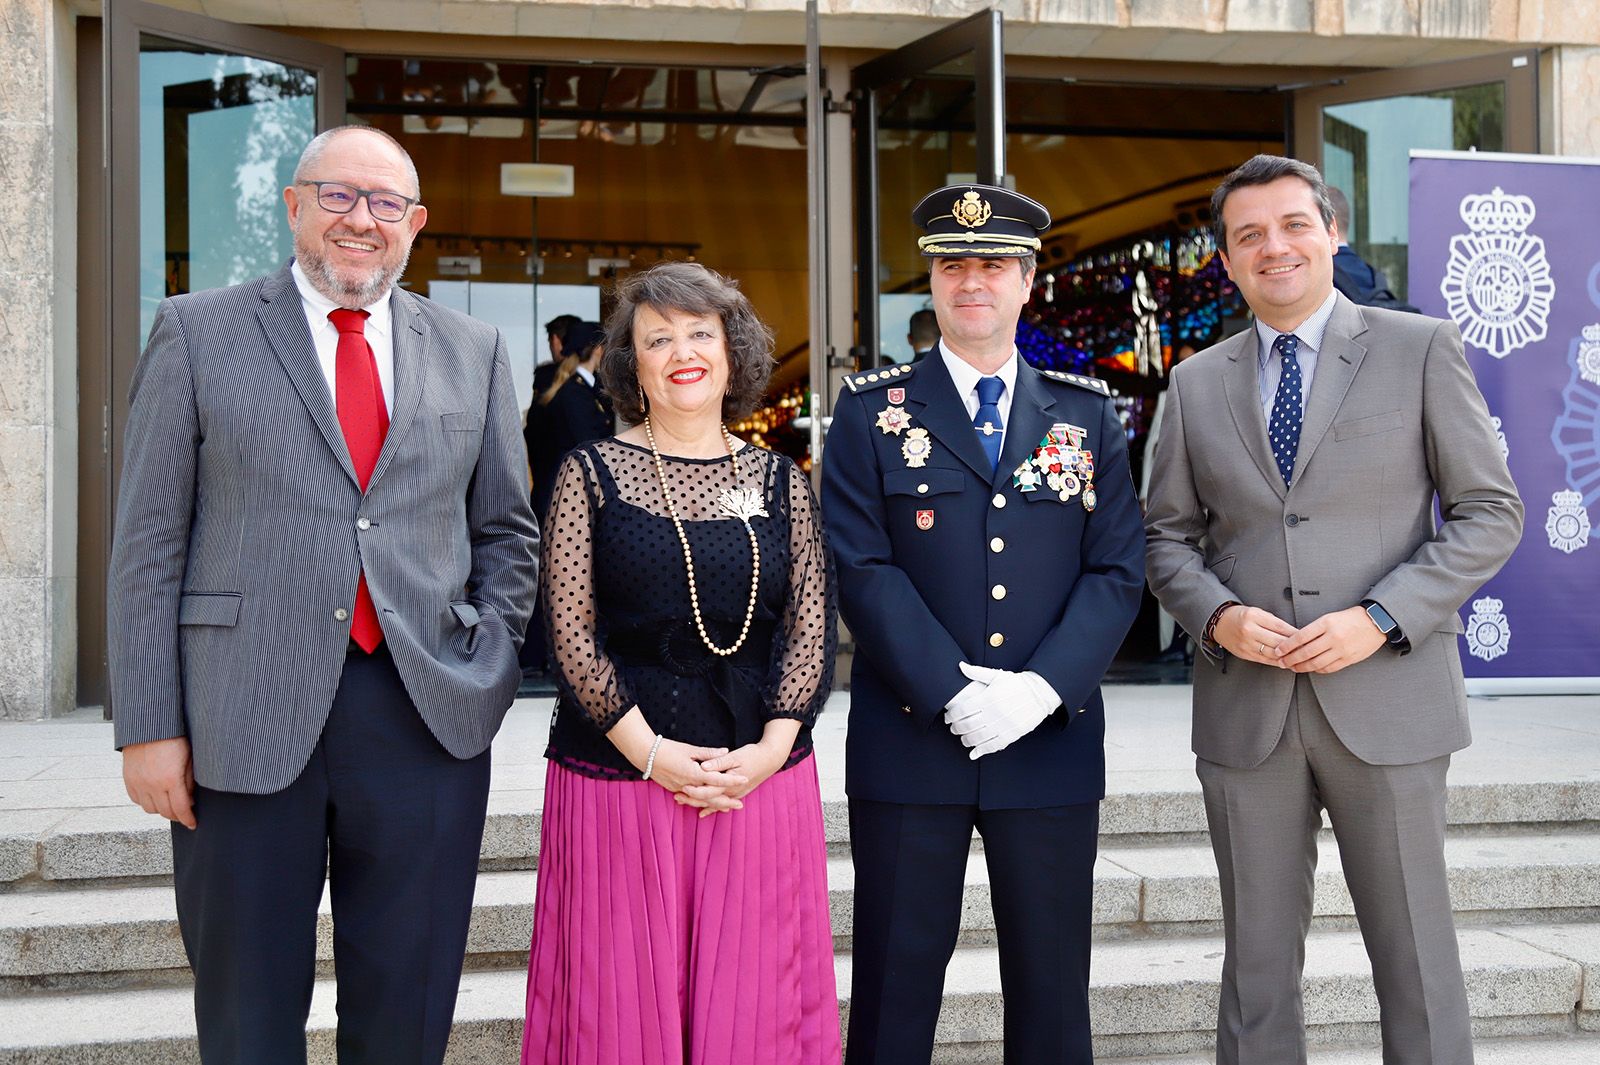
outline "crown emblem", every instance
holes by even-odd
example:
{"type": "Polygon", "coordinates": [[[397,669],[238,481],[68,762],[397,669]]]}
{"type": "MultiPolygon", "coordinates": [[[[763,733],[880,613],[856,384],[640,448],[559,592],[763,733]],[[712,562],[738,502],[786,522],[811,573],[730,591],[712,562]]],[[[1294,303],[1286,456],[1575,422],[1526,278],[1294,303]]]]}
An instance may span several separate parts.
{"type": "Polygon", "coordinates": [[[956,221],[963,226],[970,228],[976,228],[988,222],[992,214],[992,206],[986,201],[982,200],[977,192],[969,190],[955,203],[952,214],[956,221]]]}
{"type": "Polygon", "coordinates": [[[1473,610],[1475,614],[1486,615],[1497,615],[1501,613],[1504,605],[1502,600],[1490,597],[1473,600],[1473,610]]]}
{"type": "Polygon", "coordinates": [[[1464,197],[1459,208],[1460,217],[1474,230],[1481,233],[1519,233],[1525,231],[1535,218],[1536,208],[1533,200],[1530,196],[1507,194],[1497,185],[1490,194],[1464,197]]]}
{"type": "Polygon", "coordinates": [[[1570,508],[1579,506],[1582,502],[1582,496],[1578,491],[1565,490],[1553,493],[1552,502],[1558,508],[1570,508]]]}
{"type": "Polygon", "coordinates": [[[1594,342],[1600,342],[1600,323],[1594,323],[1584,327],[1582,331],[1582,336],[1584,340],[1594,342]]]}

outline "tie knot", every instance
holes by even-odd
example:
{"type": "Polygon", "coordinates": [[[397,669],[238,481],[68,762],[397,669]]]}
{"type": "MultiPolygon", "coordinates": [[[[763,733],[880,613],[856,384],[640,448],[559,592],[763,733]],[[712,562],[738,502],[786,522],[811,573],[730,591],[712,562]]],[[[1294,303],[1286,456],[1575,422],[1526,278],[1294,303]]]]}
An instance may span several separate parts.
{"type": "Polygon", "coordinates": [[[364,324],[369,315],[368,311],[338,308],[329,312],[328,317],[339,333],[344,334],[354,334],[364,336],[364,324]]]}
{"type": "Polygon", "coordinates": [[[1274,342],[1273,348],[1284,358],[1292,358],[1296,357],[1299,341],[1298,337],[1292,334],[1280,334],[1274,342]]]}
{"type": "Polygon", "coordinates": [[[988,405],[997,403],[1004,390],[1004,382],[996,376],[986,376],[979,379],[976,387],[980,405],[988,405]]]}

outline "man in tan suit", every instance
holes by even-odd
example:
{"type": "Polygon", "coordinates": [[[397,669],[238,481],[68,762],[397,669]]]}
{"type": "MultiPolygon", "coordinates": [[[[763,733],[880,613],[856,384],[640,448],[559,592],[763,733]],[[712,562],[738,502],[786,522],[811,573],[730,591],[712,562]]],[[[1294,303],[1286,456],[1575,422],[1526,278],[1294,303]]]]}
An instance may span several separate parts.
{"type": "Polygon", "coordinates": [[[1213,224],[1225,264],[1257,318],[1255,327],[1193,357],[1173,372],[1146,515],[1149,584],[1163,605],[1202,645],[1195,669],[1193,744],[1221,879],[1226,935],[1216,1060],[1223,1065],[1292,1065],[1306,1060],[1301,980],[1321,811],[1328,810],[1381,1001],[1384,1065],[1468,1065],[1472,1060],[1470,1024],[1442,856],[1449,755],[1471,742],[1457,641],[1459,606],[1504,563],[1520,538],[1523,511],[1453,323],[1357,306],[1334,292],[1332,258],[1340,242],[1321,175],[1305,163],[1261,154],[1226,178],[1213,195],[1213,224]]]}

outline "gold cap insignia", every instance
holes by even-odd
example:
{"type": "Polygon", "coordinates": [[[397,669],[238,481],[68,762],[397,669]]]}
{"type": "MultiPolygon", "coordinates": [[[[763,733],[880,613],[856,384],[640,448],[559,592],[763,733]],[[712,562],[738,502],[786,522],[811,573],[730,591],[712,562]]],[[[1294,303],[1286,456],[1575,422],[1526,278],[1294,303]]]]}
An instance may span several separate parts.
{"type": "Polygon", "coordinates": [[[982,200],[976,191],[969,190],[955,203],[952,214],[958,223],[969,228],[975,228],[987,224],[992,214],[992,206],[986,201],[982,200]]]}

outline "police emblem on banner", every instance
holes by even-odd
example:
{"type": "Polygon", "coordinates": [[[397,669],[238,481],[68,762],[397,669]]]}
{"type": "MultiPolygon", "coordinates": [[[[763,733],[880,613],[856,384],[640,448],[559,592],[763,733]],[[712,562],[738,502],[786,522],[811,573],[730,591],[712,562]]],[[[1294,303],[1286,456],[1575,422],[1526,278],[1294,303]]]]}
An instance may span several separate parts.
{"type": "Polygon", "coordinates": [[[1500,451],[1503,459],[1509,460],[1509,448],[1507,438],[1503,428],[1503,423],[1501,418],[1497,416],[1492,416],[1490,420],[1495,433],[1500,451]]]}
{"type": "Polygon", "coordinates": [[[1569,555],[1587,545],[1591,529],[1587,511],[1582,502],[1582,496],[1576,491],[1567,490],[1553,493],[1545,527],[1550,547],[1569,555]]]}
{"type": "Polygon", "coordinates": [[[1473,611],[1466,623],[1466,637],[1470,654],[1487,662],[1492,661],[1509,652],[1510,632],[1509,621],[1504,613],[1502,600],[1490,596],[1473,601],[1473,611]]]}
{"type": "Polygon", "coordinates": [[[1498,359],[1545,337],[1555,286],[1542,238],[1527,233],[1537,214],[1532,197],[1509,194],[1496,186],[1490,194],[1464,196],[1458,213],[1472,232],[1452,237],[1440,291],[1446,301],[1448,314],[1461,330],[1465,341],[1498,359]]]}
{"type": "Polygon", "coordinates": [[[1581,378],[1591,384],[1600,385],[1600,323],[1595,323],[1584,327],[1576,358],[1576,367],[1581,378]]]}
{"type": "MultiPolygon", "coordinates": [[[[1550,429],[1550,439],[1556,453],[1563,460],[1566,486],[1580,494],[1585,504],[1591,505],[1600,500],[1600,323],[1584,327],[1582,338],[1574,340],[1567,354],[1571,372],[1567,383],[1561,392],[1562,408],[1550,429]]],[[[1596,303],[1600,303],[1600,294],[1591,294],[1596,303]]]]}

